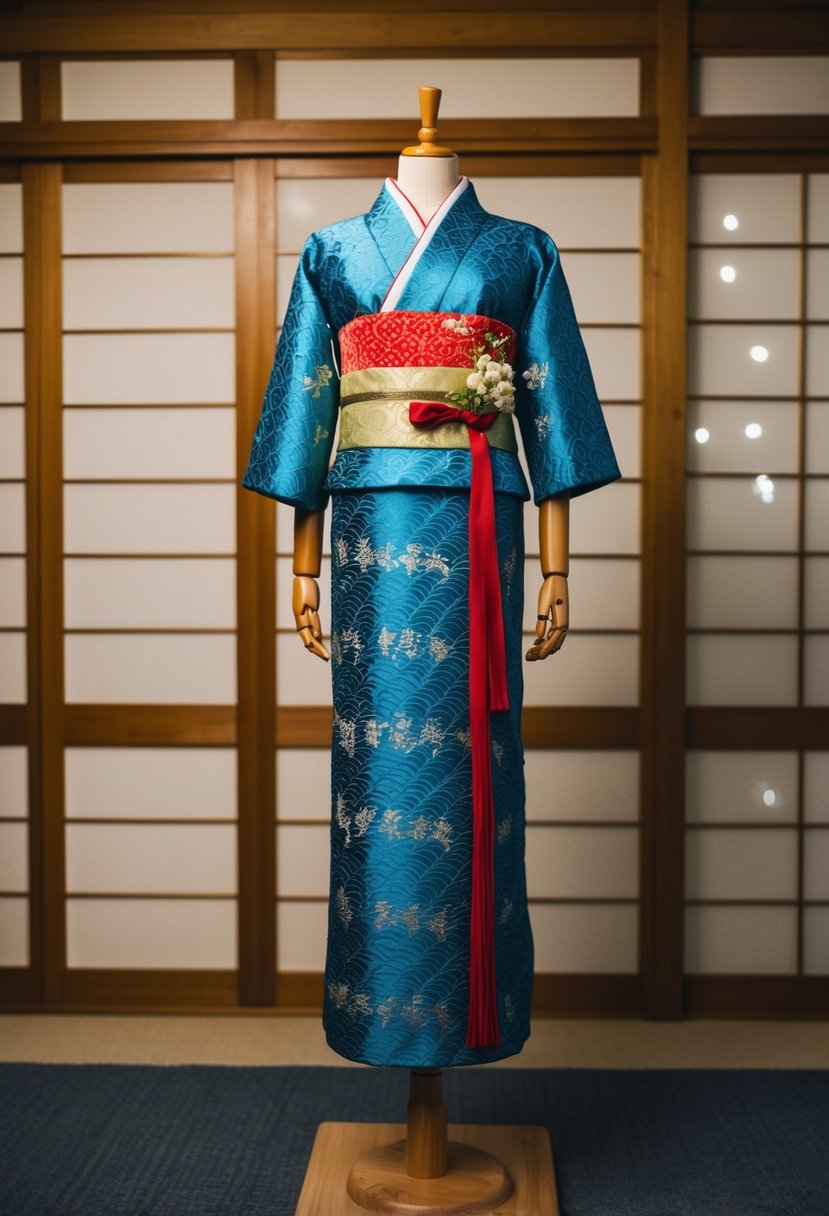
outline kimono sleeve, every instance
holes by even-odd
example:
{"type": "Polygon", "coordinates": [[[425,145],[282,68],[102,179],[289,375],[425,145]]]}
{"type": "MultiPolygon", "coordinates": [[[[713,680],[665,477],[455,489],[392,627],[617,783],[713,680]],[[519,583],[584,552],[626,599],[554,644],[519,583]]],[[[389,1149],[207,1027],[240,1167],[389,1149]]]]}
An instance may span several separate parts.
{"type": "Polygon", "coordinates": [[[557,248],[551,238],[544,234],[540,265],[532,297],[524,317],[518,345],[519,365],[516,369],[516,413],[520,427],[536,504],[553,494],[565,492],[572,498],[622,477],[611,442],[557,248]]]}
{"type": "Polygon", "coordinates": [[[326,506],[328,495],[324,487],[336,425],[339,401],[339,382],[332,343],[334,334],[316,284],[317,247],[313,235],[304,244],[289,300],[247,466],[241,486],[291,505],[316,510],[326,506]]]}

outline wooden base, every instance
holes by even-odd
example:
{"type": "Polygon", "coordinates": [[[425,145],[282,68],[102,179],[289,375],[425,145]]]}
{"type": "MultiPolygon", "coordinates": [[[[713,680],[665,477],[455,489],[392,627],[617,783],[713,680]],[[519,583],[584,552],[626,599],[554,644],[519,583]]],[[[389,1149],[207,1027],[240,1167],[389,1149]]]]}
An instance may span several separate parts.
{"type": "Polygon", "coordinates": [[[318,1129],[295,1216],[361,1216],[367,1211],[395,1216],[462,1216],[467,1213],[491,1213],[495,1216],[559,1216],[550,1138],[546,1129],[537,1126],[449,1124],[448,1172],[437,1178],[422,1179],[409,1176],[405,1167],[406,1124],[324,1123],[318,1129]],[[365,1206],[358,1205],[348,1191],[364,1194],[365,1206]],[[490,1190],[491,1202],[481,1190],[482,1181],[490,1190]],[[513,1190],[499,1199],[505,1188],[513,1190]]]}

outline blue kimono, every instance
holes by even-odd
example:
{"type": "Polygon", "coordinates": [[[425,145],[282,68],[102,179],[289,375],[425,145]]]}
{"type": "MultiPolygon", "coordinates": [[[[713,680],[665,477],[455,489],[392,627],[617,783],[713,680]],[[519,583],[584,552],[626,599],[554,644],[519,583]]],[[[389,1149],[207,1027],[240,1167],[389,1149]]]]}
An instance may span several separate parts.
{"type": "MultiPolygon", "coordinates": [[[[553,494],[579,495],[620,477],[556,245],[542,229],[486,213],[465,176],[426,225],[388,178],[369,213],[312,233],[303,249],[242,486],[287,503],[316,511],[332,500],[332,664],[333,704],[330,894],[323,1019],[328,1044],[345,1058],[376,1065],[435,1067],[485,1063],[518,1053],[529,1035],[534,955],[526,895],[522,737],[523,503],[531,496],[510,435],[490,448],[510,709],[491,718],[492,784],[495,810],[493,850],[495,975],[499,1042],[483,1047],[467,1047],[471,835],[469,667],[469,501],[471,462],[468,440],[427,441],[415,436],[348,440],[340,397],[340,331],[357,317],[394,310],[445,315],[450,326],[472,316],[498,320],[515,332],[515,408],[536,504],[553,494]],[[341,444],[330,463],[339,418],[341,444]]],[[[406,375],[407,355],[402,349],[395,375],[406,375]]]]}

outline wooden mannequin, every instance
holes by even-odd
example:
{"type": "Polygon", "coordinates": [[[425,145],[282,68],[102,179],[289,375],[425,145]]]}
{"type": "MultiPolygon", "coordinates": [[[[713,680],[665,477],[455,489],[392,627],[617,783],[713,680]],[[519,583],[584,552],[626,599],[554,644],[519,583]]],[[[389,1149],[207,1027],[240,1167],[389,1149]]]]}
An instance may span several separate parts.
{"type": "MultiPolygon", "coordinates": [[[[498,1207],[499,1212],[553,1216],[558,1211],[548,1137],[544,1128],[452,1127],[457,1139],[448,1140],[447,1109],[442,1097],[442,1076],[440,1068],[411,1068],[406,1139],[381,1140],[348,1163],[347,1193],[356,1206],[338,1208],[337,1213],[364,1210],[399,1214],[447,1216],[451,1213],[486,1212],[498,1207]],[[494,1153],[479,1147],[487,1140],[494,1153]],[[509,1170],[500,1157],[510,1157],[509,1170]],[[513,1175],[519,1179],[517,1194],[513,1175]]],[[[562,646],[568,628],[569,498],[564,494],[545,499],[539,507],[539,545],[543,582],[539,593],[534,642],[525,655],[527,661],[543,660],[562,646]]],[[[426,222],[459,181],[457,155],[436,143],[436,125],[441,89],[426,87],[419,89],[422,125],[418,145],[402,150],[396,182],[426,222]]],[[[327,661],[331,656],[322,639],[317,578],[321,569],[324,512],[295,508],[292,608],[301,642],[313,654],[327,661]]],[[[314,1156],[305,1182],[309,1192],[307,1208],[302,1201],[296,1215],[322,1213],[325,1193],[314,1173],[314,1156]]],[[[350,1124],[323,1124],[319,1131],[353,1128],[350,1124]]],[[[334,1174],[340,1166],[328,1156],[327,1170],[334,1174]]],[[[364,1125],[382,1133],[384,1125],[364,1125]]]]}

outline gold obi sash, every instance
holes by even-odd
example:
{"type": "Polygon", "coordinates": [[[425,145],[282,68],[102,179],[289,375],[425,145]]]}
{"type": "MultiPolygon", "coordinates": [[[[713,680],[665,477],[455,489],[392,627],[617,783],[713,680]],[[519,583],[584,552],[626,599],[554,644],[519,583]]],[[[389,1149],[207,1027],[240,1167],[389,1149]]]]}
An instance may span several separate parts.
{"type": "MultiPolygon", "coordinates": [[[[409,401],[434,401],[456,408],[461,408],[446,398],[448,393],[464,391],[471,368],[453,367],[376,367],[344,373],[340,383],[340,425],[338,451],[361,447],[450,449],[470,447],[469,430],[465,422],[450,422],[430,430],[415,428],[409,420],[409,401]]],[[[499,415],[486,433],[490,446],[516,453],[517,445],[511,414],[494,410],[499,415]]]]}

